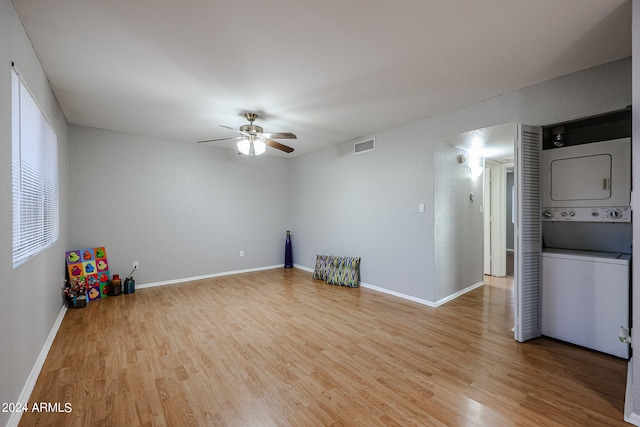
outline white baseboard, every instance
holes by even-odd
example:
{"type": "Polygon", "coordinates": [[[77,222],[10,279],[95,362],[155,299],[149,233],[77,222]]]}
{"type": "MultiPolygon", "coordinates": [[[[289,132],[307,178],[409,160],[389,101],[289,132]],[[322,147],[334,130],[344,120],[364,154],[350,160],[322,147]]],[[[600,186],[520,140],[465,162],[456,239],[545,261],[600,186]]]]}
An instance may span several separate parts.
{"type": "MultiPolygon", "coordinates": [[[[370,289],[375,291],[387,294],[408,300],[432,307],[436,307],[433,302],[415,297],[384,288],[362,282],[360,282],[360,286],[364,288],[370,289]]],[[[315,269],[302,266],[303,265],[294,264],[294,267],[313,273],[315,269]]]]}
{"type": "Polygon", "coordinates": [[[135,288],[138,289],[176,284],[205,279],[250,272],[260,271],[265,270],[279,268],[283,268],[285,264],[278,264],[280,265],[275,265],[253,268],[240,270],[236,270],[217,273],[207,275],[197,276],[165,281],[147,283],[138,285],[136,284],[135,288]]]}
{"type": "Polygon", "coordinates": [[[359,284],[364,288],[371,289],[375,291],[379,292],[398,297],[404,299],[408,300],[432,307],[436,307],[435,303],[431,301],[426,300],[409,295],[401,293],[395,291],[362,282],[359,284]]]}
{"type": "MultiPolygon", "coordinates": [[[[373,285],[362,282],[359,283],[361,287],[398,297],[432,307],[437,307],[483,285],[483,282],[476,283],[464,289],[442,299],[434,303],[434,302],[373,285]]],[[[284,268],[283,264],[275,265],[241,270],[237,270],[218,273],[207,275],[165,281],[148,283],[140,285],[136,285],[136,289],[140,289],[152,287],[176,284],[198,280],[229,275],[279,268],[284,268]]],[[[314,269],[298,264],[294,263],[294,267],[308,272],[313,273],[314,269]]]]}
{"type": "Polygon", "coordinates": [[[633,358],[628,363],[628,367],[626,387],[625,397],[624,414],[624,421],[628,423],[632,424],[636,426],[640,426],[640,414],[634,412],[633,403],[633,358]]]}
{"type": "Polygon", "coordinates": [[[362,287],[374,290],[379,292],[384,293],[395,296],[415,302],[431,307],[438,307],[466,293],[479,287],[484,285],[484,282],[479,282],[460,291],[446,297],[434,303],[434,302],[422,299],[409,295],[390,290],[365,283],[361,283],[362,287]]]}
{"type": "Polygon", "coordinates": [[[484,282],[480,281],[472,285],[442,299],[438,301],[437,301],[435,306],[437,307],[446,303],[464,294],[484,285],[484,282]]]}
{"type": "MultiPolygon", "coordinates": [[[[66,313],[67,309],[66,305],[63,305],[56,319],[40,353],[22,390],[19,397],[15,402],[27,403],[29,400],[32,392],[40,373],[48,354],[66,313]]],[[[19,411],[12,413],[6,425],[8,427],[17,427],[23,413],[19,411]]]]}
{"type": "Polygon", "coordinates": [[[313,268],[309,268],[305,266],[297,264],[294,263],[294,267],[299,269],[307,271],[313,273],[314,271],[314,269],[313,268]]]}
{"type": "MultiPolygon", "coordinates": [[[[432,307],[437,307],[456,298],[461,295],[482,286],[484,284],[482,281],[474,284],[456,293],[442,299],[434,303],[434,302],[426,300],[384,288],[362,282],[359,283],[361,287],[398,297],[432,307]]],[[[313,273],[314,269],[303,266],[294,263],[294,267],[313,273]]]]}

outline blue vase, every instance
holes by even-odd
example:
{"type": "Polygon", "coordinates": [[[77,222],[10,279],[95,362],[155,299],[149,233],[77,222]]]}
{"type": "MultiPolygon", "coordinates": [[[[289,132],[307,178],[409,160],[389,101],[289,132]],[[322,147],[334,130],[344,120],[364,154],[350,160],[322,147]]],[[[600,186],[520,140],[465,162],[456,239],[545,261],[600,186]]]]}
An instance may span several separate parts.
{"type": "Polygon", "coordinates": [[[287,234],[285,244],[285,260],[284,267],[287,268],[292,268],[293,266],[292,251],[291,240],[290,231],[287,231],[287,234]]]}

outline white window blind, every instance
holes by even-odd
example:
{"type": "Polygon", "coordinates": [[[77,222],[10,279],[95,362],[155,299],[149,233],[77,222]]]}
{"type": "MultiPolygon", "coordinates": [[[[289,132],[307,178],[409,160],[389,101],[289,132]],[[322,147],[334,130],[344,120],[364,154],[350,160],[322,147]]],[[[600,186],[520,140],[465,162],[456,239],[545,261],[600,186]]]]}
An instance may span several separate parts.
{"type": "Polygon", "coordinates": [[[13,68],[12,73],[12,170],[13,264],[14,268],[28,260],[32,256],[56,242],[59,237],[58,198],[57,134],[25,86],[17,72],[13,68]]]}

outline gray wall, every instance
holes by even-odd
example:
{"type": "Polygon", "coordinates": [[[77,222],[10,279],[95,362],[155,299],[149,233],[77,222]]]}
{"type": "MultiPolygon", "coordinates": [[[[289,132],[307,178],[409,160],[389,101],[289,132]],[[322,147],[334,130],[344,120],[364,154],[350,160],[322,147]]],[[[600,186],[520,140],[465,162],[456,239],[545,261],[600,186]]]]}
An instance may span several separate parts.
{"type": "Polygon", "coordinates": [[[483,281],[482,253],[483,249],[483,217],[481,207],[483,203],[483,176],[473,178],[470,174],[468,166],[458,163],[458,155],[466,153],[462,150],[455,148],[443,142],[438,142],[435,146],[435,185],[434,204],[435,220],[434,224],[435,250],[435,303],[463,290],[469,286],[483,281]],[[471,194],[475,194],[475,199],[471,201],[471,194]]]}
{"type": "Polygon", "coordinates": [[[191,143],[179,142],[86,127],[70,126],[70,140],[71,227],[71,249],[99,246],[106,246],[111,273],[126,275],[132,271],[132,261],[139,261],[140,267],[135,276],[138,285],[283,264],[284,240],[289,223],[290,187],[290,167],[288,159],[274,156],[249,157],[237,155],[235,150],[191,143]],[[243,249],[245,257],[238,255],[243,249]]]}
{"type": "MultiPolygon", "coordinates": [[[[362,256],[362,282],[396,293],[432,302],[436,302],[434,214],[435,207],[434,170],[438,169],[434,154],[434,141],[447,136],[494,125],[515,122],[540,126],[626,108],[631,102],[631,59],[625,59],[542,83],[374,135],[376,139],[376,151],[354,157],[352,141],[293,159],[292,177],[293,181],[293,217],[292,229],[295,234],[294,255],[295,263],[313,269],[316,253],[362,256]],[[426,203],[426,213],[418,214],[418,203],[426,203]]],[[[463,288],[474,283],[459,284],[463,288]]],[[[479,248],[477,257],[481,258],[482,252],[479,248]]]]}
{"type": "Polygon", "coordinates": [[[376,151],[353,155],[353,144],[344,144],[294,159],[292,163],[294,258],[295,263],[310,268],[314,267],[316,254],[362,257],[361,276],[363,282],[393,291],[400,291],[420,299],[433,300],[433,290],[425,284],[433,282],[433,171],[425,160],[433,157],[433,145],[408,125],[376,135],[376,151]],[[419,203],[426,204],[426,213],[418,213],[419,203]]]}
{"type": "MultiPolygon", "coordinates": [[[[0,169],[2,176],[0,180],[0,205],[2,209],[0,228],[0,281],[0,398],[0,402],[17,402],[31,372],[63,306],[62,293],[64,273],[64,254],[67,245],[68,225],[68,196],[67,155],[68,131],[65,119],[50,88],[46,77],[17,16],[11,0],[0,0],[0,169]],[[12,243],[11,150],[11,79],[10,64],[14,61],[24,80],[52,124],[58,135],[59,176],[60,234],[59,242],[14,270],[12,264],[12,243]]],[[[11,414],[0,412],[0,425],[6,424],[11,414]]]]}

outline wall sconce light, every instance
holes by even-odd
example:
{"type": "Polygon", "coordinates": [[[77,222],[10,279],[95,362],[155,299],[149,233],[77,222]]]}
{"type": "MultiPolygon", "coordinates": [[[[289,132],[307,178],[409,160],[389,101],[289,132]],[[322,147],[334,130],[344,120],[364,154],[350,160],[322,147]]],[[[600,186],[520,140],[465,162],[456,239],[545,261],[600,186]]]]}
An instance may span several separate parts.
{"type": "Polygon", "coordinates": [[[476,153],[470,153],[468,157],[462,154],[458,155],[458,163],[465,165],[469,168],[470,174],[474,179],[481,176],[484,170],[484,158],[476,153]]]}

